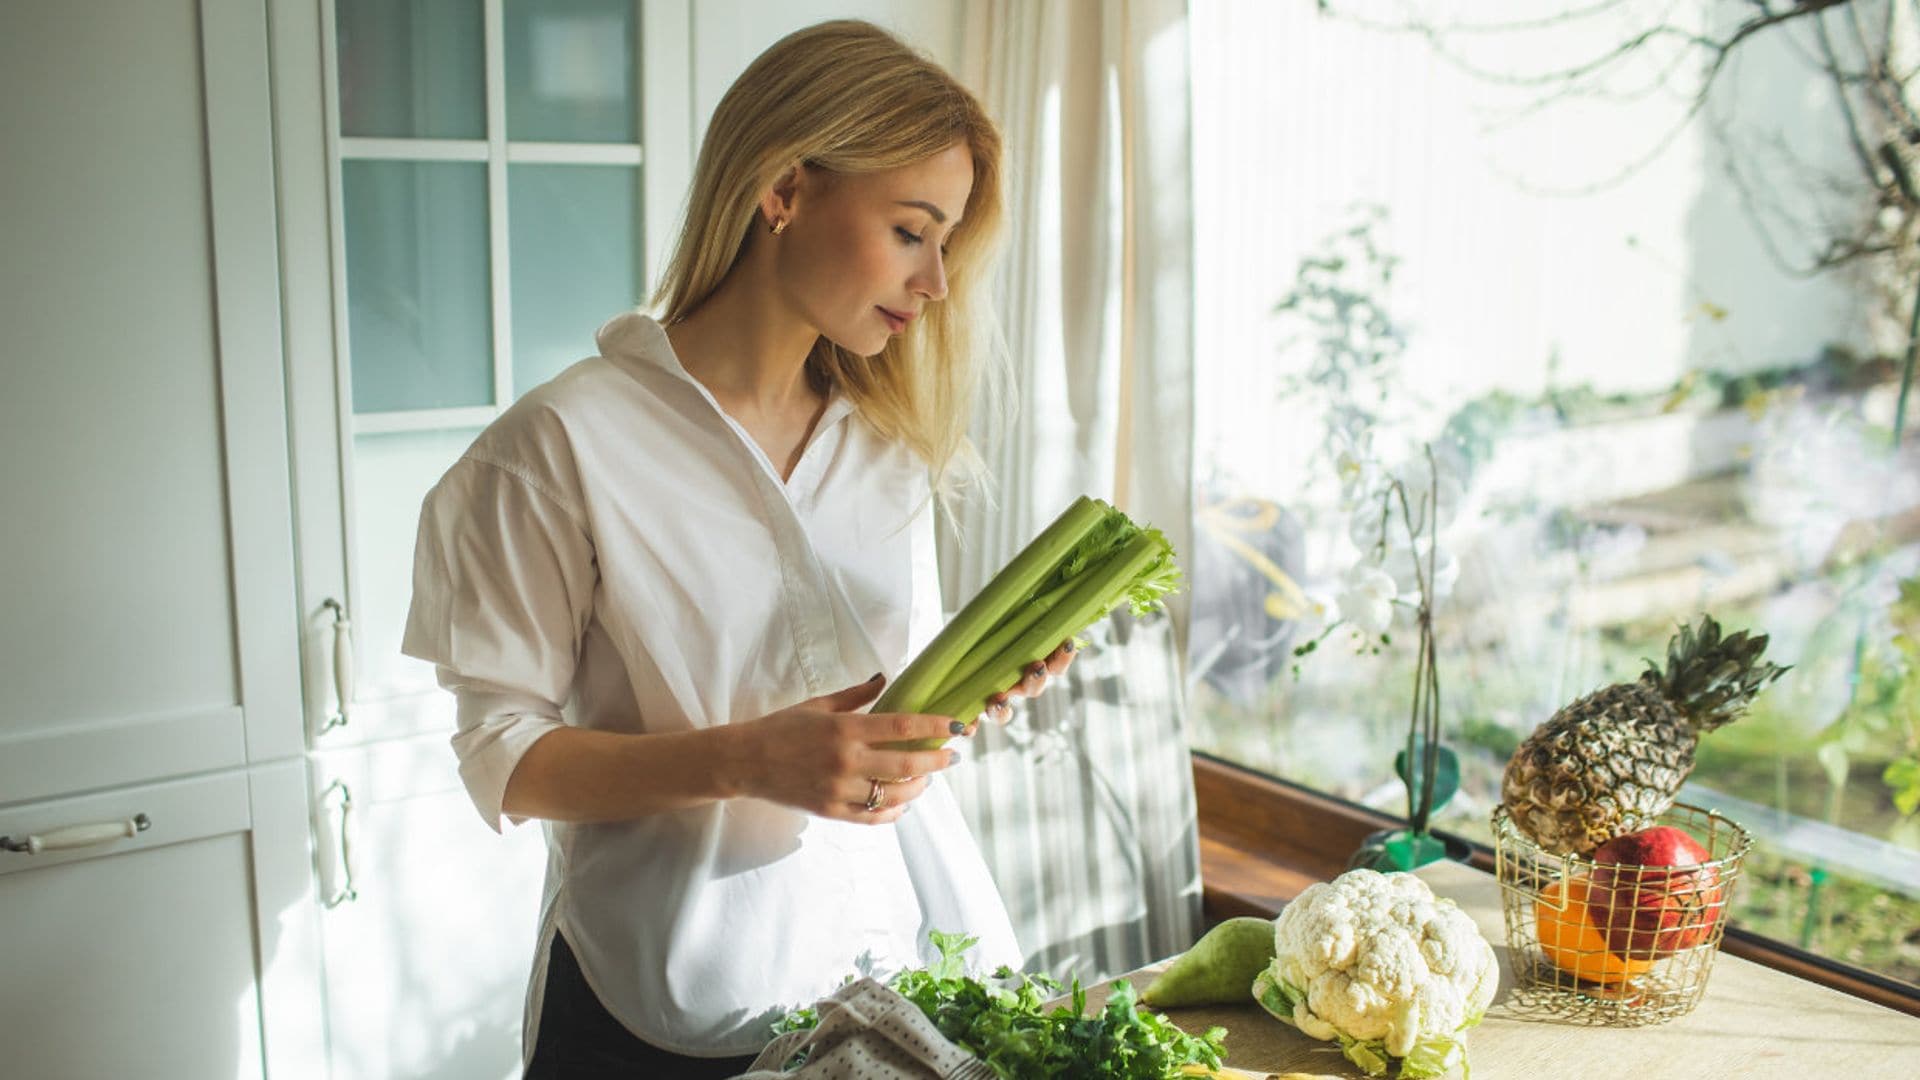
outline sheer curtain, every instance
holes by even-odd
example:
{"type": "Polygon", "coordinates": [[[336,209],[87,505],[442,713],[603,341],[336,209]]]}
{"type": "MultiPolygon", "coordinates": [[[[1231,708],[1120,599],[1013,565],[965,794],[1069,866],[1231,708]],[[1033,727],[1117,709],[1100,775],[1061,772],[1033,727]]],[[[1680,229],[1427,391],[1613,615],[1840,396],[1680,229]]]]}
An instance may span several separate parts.
{"type": "MultiPolygon", "coordinates": [[[[985,0],[966,7],[961,70],[1001,123],[1006,139],[1010,240],[995,294],[1020,402],[1015,415],[982,417],[977,436],[994,474],[994,500],[968,499],[956,525],[965,543],[943,534],[941,561],[949,608],[958,606],[1079,493],[1097,495],[1163,530],[1183,556],[1191,549],[1192,266],[1186,5],[1184,0],[985,0]]],[[[1011,911],[1030,969],[1096,980],[1186,948],[1200,929],[1199,863],[1187,735],[1184,596],[1164,615],[1136,621],[1118,615],[1069,673],[1007,730],[983,729],[956,787],[1011,911]]]]}

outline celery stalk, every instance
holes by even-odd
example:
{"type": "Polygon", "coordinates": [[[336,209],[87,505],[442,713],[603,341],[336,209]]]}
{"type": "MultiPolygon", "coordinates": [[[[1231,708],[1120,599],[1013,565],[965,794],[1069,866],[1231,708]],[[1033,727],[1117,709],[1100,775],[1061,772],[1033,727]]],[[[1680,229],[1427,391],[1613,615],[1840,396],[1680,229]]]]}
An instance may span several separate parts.
{"type": "Polygon", "coordinates": [[[972,677],[1042,619],[1065,598],[1078,579],[1055,585],[1047,592],[1016,605],[991,632],[971,647],[942,683],[942,687],[955,685],[972,677]]]}
{"type": "Polygon", "coordinates": [[[989,697],[1008,688],[1020,679],[1027,666],[1050,655],[1060,644],[1091,625],[1131,598],[1137,581],[1162,562],[1171,563],[1170,550],[1158,531],[1142,530],[1126,546],[1080,576],[1067,594],[1022,634],[969,677],[950,684],[921,711],[969,721],[980,712],[989,697]]]}
{"type": "Polygon", "coordinates": [[[890,684],[871,708],[872,712],[917,712],[933,696],[980,639],[1020,606],[1093,529],[1102,524],[1113,510],[1103,502],[1082,495],[1034,539],[973,598],[890,684]]]}
{"type": "Polygon", "coordinates": [[[1045,578],[1036,587],[1037,592],[1032,598],[1014,606],[991,632],[968,649],[965,658],[951,670],[941,684],[943,690],[970,679],[1046,616],[1094,567],[1116,554],[1142,530],[1123,513],[1100,502],[1106,512],[1103,520],[1087,532],[1077,544],[1063,555],[1045,578]]]}
{"type": "MultiPolygon", "coordinates": [[[[1140,614],[1158,605],[1160,597],[1174,589],[1180,576],[1170,548],[1158,530],[1138,526],[1123,513],[1101,501],[1082,496],[1007,565],[908,666],[873,706],[875,712],[918,712],[971,721],[992,694],[1010,688],[1030,665],[1125,602],[1140,614]]],[[[892,749],[933,749],[948,741],[940,738],[881,744],[892,749]]]]}

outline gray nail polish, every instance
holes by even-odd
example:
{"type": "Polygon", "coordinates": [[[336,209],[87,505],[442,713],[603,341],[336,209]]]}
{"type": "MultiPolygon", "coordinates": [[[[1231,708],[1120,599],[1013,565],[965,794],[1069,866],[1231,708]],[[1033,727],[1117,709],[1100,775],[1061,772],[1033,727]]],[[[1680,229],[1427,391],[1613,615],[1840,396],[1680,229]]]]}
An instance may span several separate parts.
{"type": "Polygon", "coordinates": [[[948,762],[949,766],[957,764],[961,758],[957,751],[948,751],[948,762]]]}
{"type": "Polygon", "coordinates": [[[968,725],[956,719],[950,722],[949,729],[950,733],[954,735],[961,735],[966,732],[968,725]]]}

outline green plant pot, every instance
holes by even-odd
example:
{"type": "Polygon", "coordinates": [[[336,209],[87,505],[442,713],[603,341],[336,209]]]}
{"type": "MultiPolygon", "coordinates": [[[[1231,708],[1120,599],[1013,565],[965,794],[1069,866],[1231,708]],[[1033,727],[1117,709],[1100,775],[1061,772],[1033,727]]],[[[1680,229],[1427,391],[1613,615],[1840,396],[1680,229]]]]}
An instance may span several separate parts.
{"type": "Polygon", "coordinates": [[[1456,836],[1431,831],[1417,832],[1407,827],[1380,830],[1369,834],[1348,862],[1348,869],[1365,868],[1384,872],[1409,871],[1443,860],[1466,862],[1471,858],[1471,849],[1466,841],[1456,836]]]}

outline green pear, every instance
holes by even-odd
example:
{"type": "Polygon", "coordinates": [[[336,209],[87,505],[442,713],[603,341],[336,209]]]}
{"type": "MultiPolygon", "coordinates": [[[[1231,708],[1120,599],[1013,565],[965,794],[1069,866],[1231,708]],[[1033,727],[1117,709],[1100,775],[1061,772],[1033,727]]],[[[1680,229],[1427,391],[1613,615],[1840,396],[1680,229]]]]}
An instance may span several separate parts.
{"type": "Polygon", "coordinates": [[[1142,996],[1143,1003],[1156,1007],[1175,1007],[1214,1004],[1242,1004],[1252,1001],[1252,986],[1257,975],[1271,964],[1277,954],[1273,921],[1254,917],[1234,917],[1217,924],[1153,980],[1142,996]]]}

